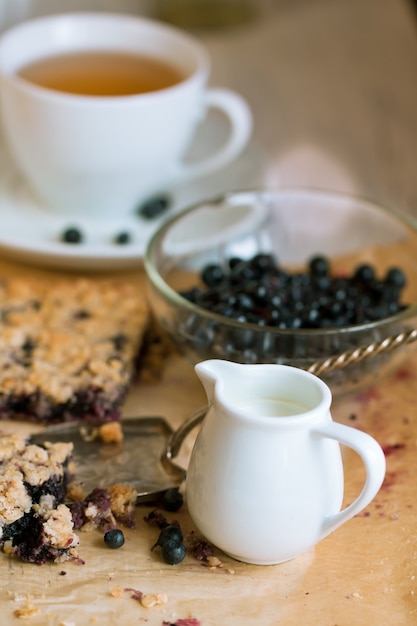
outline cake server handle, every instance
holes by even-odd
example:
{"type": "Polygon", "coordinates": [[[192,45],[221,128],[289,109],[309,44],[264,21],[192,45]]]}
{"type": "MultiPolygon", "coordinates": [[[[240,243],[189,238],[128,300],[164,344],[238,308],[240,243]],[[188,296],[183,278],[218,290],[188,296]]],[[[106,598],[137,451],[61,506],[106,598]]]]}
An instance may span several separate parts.
{"type": "Polygon", "coordinates": [[[206,405],[199,408],[191,414],[191,416],[182,423],[178,429],[174,431],[168,439],[166,447],[162,456],[161,461],[164,466],[171,466],[173,460],[178,454],[185,439],[192,430],[203,421],[208,409],[208,405],[206,405]]]}

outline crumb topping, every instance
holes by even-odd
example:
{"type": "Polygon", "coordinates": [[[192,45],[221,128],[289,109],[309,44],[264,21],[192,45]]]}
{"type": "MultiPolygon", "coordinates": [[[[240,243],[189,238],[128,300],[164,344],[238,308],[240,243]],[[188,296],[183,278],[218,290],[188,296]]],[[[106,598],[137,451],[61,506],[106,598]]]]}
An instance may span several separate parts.
{"type": "Polygon", "coordinates": [[[20,437],[20,442],[16,434],[10,436],[0,437],[1,446],[5,448],[10,440],[14,450],[14,454],[9,456],[0,463],[0,477],[10,470],[20,473],[22,480],[33,486],[40,485],[53,476],[62,476],[64,472],[64,461],[71,456],[73,449],[73,445],[71,442],[65,443],[60,442],[56,444],[48,443],[43,447],[36,445],[26,445],[25,438],[20,437]]]}
{"type": "Polygon", "coordinates": [[[0,437],[0,464],[12,458],[16,453],[20,453],[25,449],[26,443],[24,438],[17,434],[13,434],[0,437]]]}
{"type": "Polygon", "coordinates": [[[41,497],[39,503],[33,505],[33,509],[37,514],[38,516],[43,517],[52,509],[54,508],[56,501],[55,497],[51,494],[46,494],[41,497]]]}
{"type": "Polygon", "coordinates": [[[64,461],[72,455],[73,443],[48,444],[46,448],[36,445],[27,445],[24,437],[16,434],[0,436],[0,448],[2,452],[0,459],[0,526],[11,523],[21,518],[24,514],[29,512],[32,506],[32,500],[26,485],[39,486],[54,476],[62,477],[64,472],[64,461]]]}
{"type": "Polygon", "coordinates": [[[62,549],[73,548],[79,545],[79,540],[77,536],[73,531],[73,523],[70,509],[65,504],[59,504],[57,508],[53,508],[47,511],[44,516],[43,531],[46,542],[51,546],[62,549]]]}
{"type": "Polygon", "coordinates": [[[28,493],[24,481],[23,473],[11,467],[7,468],[3,471],[3,467],[0,467],[0,526],[12,523],[19,519],[26,513],[30,511],[32,504],[32,500],[28,493]]]}

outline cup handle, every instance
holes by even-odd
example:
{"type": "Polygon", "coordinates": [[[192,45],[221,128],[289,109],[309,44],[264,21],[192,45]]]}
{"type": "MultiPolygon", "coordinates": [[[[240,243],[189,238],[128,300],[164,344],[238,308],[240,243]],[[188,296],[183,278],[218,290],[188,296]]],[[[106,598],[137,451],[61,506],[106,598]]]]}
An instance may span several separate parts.
{"type": "Polygon", "coordinates": [[[378,492],[384,480],[386,468],[386,462],[384,453],[378,442],[371,436],[363,432],[348,426],[331,421],[322,427],[314,430],[314,432],[324,437],[336,440],[340,443],[349,447],[359,454],[364,464],[366,472],[366,476],[365,483],[360,494],[352,503],[342,510],[335,514],[327,516],[324,521],[322,529],[322,538],[326,536],[364,509],[372,500],[378,492]]]}
{"type": "Polygon", "coordinates": [[[224,112],[230,123],[230,130],[229,135],[223,144],[217,151],[206,158],[190,164],[183,164],[180,170],[179,177],[184,181],[212,173],[220,169],[226,165],[239,155],[248,143],[252,129],[252,116],[250,108],[244,99],[236,93],[228,89],[216,88],[212,88],[207,90],[204,101],[204,105],[206,109],[214,108],[224,112]]]}

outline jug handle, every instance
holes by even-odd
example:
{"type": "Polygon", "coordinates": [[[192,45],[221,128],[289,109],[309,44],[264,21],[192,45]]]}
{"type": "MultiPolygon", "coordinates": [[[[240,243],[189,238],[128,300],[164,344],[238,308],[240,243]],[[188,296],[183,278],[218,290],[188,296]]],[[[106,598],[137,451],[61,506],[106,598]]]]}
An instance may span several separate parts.
{"type": "Polygon", "coordinates": [[[172,433],[167,442],[166,447],[162,455],[161,461],[164,466],[169,466],[173,464],[173,459],[177,456],[184,441],[187,436],[196,426],[202,422],[208,410],[208,406],[204,405],[196,410],[188,419],[183,422],[179,428],[172,433]]]}
{"type": "Polygon", "coordinates": [[[364,464],[366,472],[366,476],[365,483],[360,493],[352,503],[342,510],[335,514],[327,516],[323,524],[322,531],[322,538],[326,536],[364,509],[368,505],[378,492],[384,480],[386,468],[386,462],[384,453],[378,442],[371,436],[361,431],[345,425],[331,421],[325,425],[314,430],[315,433],[323,437],[333,439],[344,445],[348,446],[358,453],[364,464]]]}

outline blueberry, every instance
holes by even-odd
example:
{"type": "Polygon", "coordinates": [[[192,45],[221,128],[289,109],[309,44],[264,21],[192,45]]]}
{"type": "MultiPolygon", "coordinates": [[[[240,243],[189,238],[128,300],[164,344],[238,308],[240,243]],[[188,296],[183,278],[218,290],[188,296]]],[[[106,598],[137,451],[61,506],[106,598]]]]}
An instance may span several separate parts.
{"type": "Polygon", "coordinates": [[[114,237],[114,243],[120,245],[124,245],[130,243],[131,239],[131,237],[130,233],[126,231],[123,231],[119,233],[114,237]]]}
{"type": "Polygon", "coordinates": [[[251,259],[250,264],[253,268],[260,270],[264,272],[274,271],[276,267],[276,261],[273,255],[269,254],[262,253],[258,253],[251,259]]]}
{"type": "Polygon", "coordinates": [[[373,267],[369,264],[363,264],[359,265],[356,269],[354,273],[353,278],[363,283],[369,283],[374,280],[375,276],[375,271],[373,267]]]}
{"type": "Polygon", "coordinates": [[[138,214],[142,217],[146,219],[154,219],[162,215],[169,207],[171,203],[171,199],[166,195],[159,195],[151,198],[139,207],[138,214]]]}
{"type": "Polygon", "coordinates": [[[178,564],[183,561],[186,555],[186,549],[183,543],[178,543],[175,539],[170,539],[163,544],[162,549],[162,558],[167,564],[174,565],[178,564]]]}
{"type": "Polygon", "coordinates": [[[246,294],[250,295],[253,300],[257,306],[265,307],[268,305],[270,298],[270,292],[267,286],[257,281],[253,281],[248,284],[246,290],[246,294]]]}
{"type": "Polygon", "coordinates": [[[399,268],[393,267],[388,270],[386,275],[385,280],[388,284],[393,285],[397,287],[402,288],[406,285],[406,278],[404,272],[399,268]]]}
{"type": "Polygon", "coordinates": [[[329,271],[329,262],[327,258],[321,255],[314,255],[310,260],[309,265],[310,271],[313,275],[318,276],[326,276],[329,271]]]}
{"type": "Polygon", "coordinates": [[[220,284],[224,278],[224,271],[220,265],[214,264],[210,264],[205,266],[205,267],[201,273],[201,278],[204,283],[207,287],[213,287],[220,284]]]}
{"type": "Polygon", "coordinates": [[[242,262],[242,259],[239,257],[230,257],[228,260],[228,264],[230,269],[233,269],[234,267],[242,262]]]}
{"type": "Polygon", "coordinates": [[[201,288],[197,287],[194,287],[188,290],[180,291],[179,294],[184,298],[188,300],[193,303],[198,303],[198,302],[201,298],[203,296],[204,292],[201,288]]]}
{"type": "Polygon", "coordinates": [[[183,542],[183,535],[180,527],[173,524],[170,524],[161,530],[157,541],[155,545],[163,546],[167,541],[176,541],[178,544],[183,542]]]}
{"type": "Polygon", "coordinates": [[[167,511],[174,512],[178,511],[181,507],[183,503],[183,496],[181,492],[180,492],[178,488],[170,488],[165,491],[162,498],[162,504],[163,508],[167,511]]]}
{"type": "Polygon", "coordinates": [[[125,540],[123,532],[119,529],[114,529],[107,531],[104,535],[104,541],[106,545],[110,548],[115,549],[122,547],[124,544],[125,540]]]}
{"type": "Polygon", "coordinates": [[[245,313],[245,311],[249,310],[249,311],[253,310],[254,306],[254,301],[250,294],[243,292],[241,292],[237,294],[237,308],[239,312],[245,313]]]}
{"type": "Polygon", "coordinates": [[[64,230],[61,237],[62,241],[66,243],[77,244],[82,242],[83,238],[82,232],[81,232],[79,228],[75,227],[68,227],[68,228],[64,230]]]}
{"type": "Polygon", "coordinates": [[[232,284],[236,285],[240,285],[244,284],[250,280],[256,279],[258,277],[258,273],[257,269],[251,267],[249,262],[243,261],[239,262],[231,268],[230,279],[232,284]]]}
{"type": "Polygon", "coordinates": [[[330,289],[331,285],[331,278],[328,276],[312,276],[312,289],[316,289],[320,292],[325,292],[330,289]]]}

